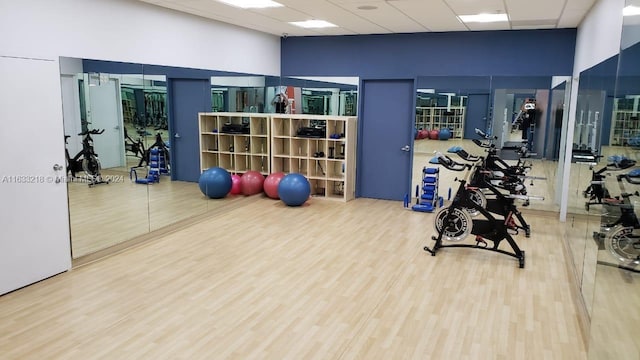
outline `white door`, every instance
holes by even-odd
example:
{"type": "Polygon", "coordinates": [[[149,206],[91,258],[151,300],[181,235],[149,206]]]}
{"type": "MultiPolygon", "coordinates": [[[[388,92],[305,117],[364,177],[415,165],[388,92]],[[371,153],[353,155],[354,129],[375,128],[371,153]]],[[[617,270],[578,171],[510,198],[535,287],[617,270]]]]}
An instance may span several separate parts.
{"type": "Polygon", "coordinates": [[[89,129],[105,129],[104,133],[100,135],[92,135],[94,142],[94,150],[98,155],[102,168],[111,168],[124,166],[124,133],[121,126],[122,123],[121,118],[122,114],[120,101],[119,86],[119,81],[110,77],[108,81],[100,81],[100,85],[88,87],[89,106],[89,129]]]}
{"type": "Polygon", "coordinates": [[[54,165],[65,165],[59,61],[15,58],[0,56],[0,120],[2,127],[0,135],[0,225],[0,295],[70,269],[71,263],[67,187],[64,179],[65,169],[54,171],[54,165]],[[57,183],[56,178],[64,180],[57,183]]]}

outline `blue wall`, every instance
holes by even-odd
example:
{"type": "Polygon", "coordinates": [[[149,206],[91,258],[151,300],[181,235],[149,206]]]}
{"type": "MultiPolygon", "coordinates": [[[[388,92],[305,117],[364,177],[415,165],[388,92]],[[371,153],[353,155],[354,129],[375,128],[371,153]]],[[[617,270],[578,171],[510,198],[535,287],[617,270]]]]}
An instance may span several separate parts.
{"type": "Polygon", "coordinates": [[[494,31],[367,35],[304,37],[292,37],[281,40],[282,76],[357,76],[363,79],[416,78],[417,88],[432,88],[468,94],[472,113],[468,113],[465,129],[465,137],[474,137],[473,128],[486,128],[491,110],[484,104],[493,100],[492,89],[500,88],[519,89],[551,89],[551,76],[573,74],[574,53],[576,41],[576,29],[553,29],[548,30],[494,31]]]}
{"type": "MultiPolygon", "coordinates": [[[[486,91],[496,87],[496,82],[485,88],[486,79],[477,79],[482,76],[548,77],[554,75],[572,75],[576,33],[575,29],[428,33],[344,36],[290,37],[282,40],[282,58],[281,73],[285,76],[357,76],[361,78],[413,78],[428,82],[434,79],[418,79],[423,76],[468,76],[457,84],[450,78],[441,78],[443,87],[466,89],[472,94],[485,96],[486,91]]],[[[221,71],[91,60],[83,60],[84,72],[166,75],[168,82],[172,79],[208,79],[212,76],[249,75],[221,71]]],[[[542,88],[528,82],[517,86],[503,86],[517,88],[542,88]]],[[[480,125],[478,116],[474,120],[470,126],[480,125]]],[[[197,134],[193,134],[192,143],[197,146],[197,134]]],[[[267,78],[270,84],[275,83],[275,79],[267,78]]]]}
{"type": "Polygon", "coordinates": [[[576,34],[576,29],[555,29],[549,30],[491,31],[369,35],[307,37],[290,37],[281,39],[282,76],[357,76],[368,78],[416,77],[426,75],[467,75],[471,76],[488,75],[533,76],[572,75],[576,34]]]}

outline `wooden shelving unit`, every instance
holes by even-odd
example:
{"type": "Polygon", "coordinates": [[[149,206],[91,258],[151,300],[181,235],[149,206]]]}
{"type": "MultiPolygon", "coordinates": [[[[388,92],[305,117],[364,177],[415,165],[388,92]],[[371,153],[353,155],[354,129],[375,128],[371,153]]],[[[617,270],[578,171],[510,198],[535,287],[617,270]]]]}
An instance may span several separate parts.
{"type": "Polygon", "coordinates": [[[445,128],[449,128],[452,134],[452,138],[462,139],[464,136],[464,128],[466,112],[466,106],[453,106],[451,107],[417,107],[416,112],[416,126],[418,130],[439,130],[445,128]]]}
{"type": "Polygon", "coordinates": [[[270,121],[269,114],[245,113],[230,113],[221,112],[217,113],[199,113],[200,146],[200,166],[202,171],[215,166],[222,167],[234,174],[241,174],[249,170],[258,171],[264,175],[270,174],[270,121]]]}
{"type": "Polygon", "coordinates": [[[317,197],[349,201],[355,197],[355,164],[357,121],[356,117],[322,115],[297,115],[271,114],[271,159],[272,171],[290,173],[295,172],[305,175],[311,183],[311,195],[317,197]],[[313,128],[319,130],[315,134],[301,133],[302,130],[313,128]]]}

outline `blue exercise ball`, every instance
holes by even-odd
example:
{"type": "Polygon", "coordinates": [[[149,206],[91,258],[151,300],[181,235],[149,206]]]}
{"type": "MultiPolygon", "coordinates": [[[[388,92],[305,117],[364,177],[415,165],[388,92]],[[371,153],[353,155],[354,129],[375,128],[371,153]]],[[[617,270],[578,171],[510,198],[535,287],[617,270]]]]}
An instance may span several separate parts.
{"type": "Polygon", "coordinates": [[[208,197],[215,199],[224,198],[230,191],[232,187],[232,179],[230,173],[225,169],[218,167],[213,167],[204,171],[199,178],[199,187],[202,193],[208,197]]]}
{"type": "Polygon", "coordinates": [[[447,140],[451,138],[452,134],[451,135],[451,130],[447,128],[444,128],[440,130],[439,137],[440,140],[447,140]]]}
{"type": "Polygon", "coordinates": [[[297,173],[291,173],[284,176],[280,181],[278,185],[278,196],[287,206],[300,206],[306,202],[310,195],[311,189],[310,183],[304,175],[297,173]]]}

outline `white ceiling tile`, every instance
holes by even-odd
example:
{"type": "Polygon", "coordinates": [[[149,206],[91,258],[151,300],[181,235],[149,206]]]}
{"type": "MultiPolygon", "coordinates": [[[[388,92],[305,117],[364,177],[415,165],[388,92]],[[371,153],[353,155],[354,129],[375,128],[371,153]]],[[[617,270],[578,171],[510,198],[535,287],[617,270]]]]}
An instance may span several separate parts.
{"type": "Polygon", "coordinates": [[[458,15],[469,15],[483,13],[505,13],[506,11],[504,5],[503,0],[445,0],[445,3],[458,15]]]}
{"type": "Polygon", "coordinates": [[[471,23],[467,24],[469,30],[474,31],[479,31],[502,30],[510,30],[510,24],[507,22],[498,22],[494,23],[471,23]]]}
{"type": "Polygon", "coordinates": [[[507,8],[510,20],[514,21],[538,19],[557,19],[559,18],[564,6],[564,0],[537,0],[534,2],[527,2],[520,0],[506,0],[507,8]]]}
{"type": "Polygon", "coordinates": [[[227,5],[214,0],[139,0],[147,3],[276,35],[286,33],[292,36],[399,33],[434,31],[440,32],[474,30],[472,31],[517,29],[524,28],[548,28],[555,24],[559,27],[576,27],[596,0],[536,0],[536,2],[519,0],[276,0],[286,7],[276,8],[245,10],[227,5]],[[504,12],[509,11],[511,23],[463,24],[458,20],[456,15],[504,12]],[[337,24],[338,28],[318,29],[304,29],[290,25],[288,21],[299,21],[319,18],[337,24]],[[363,10],[357,8],[364,5],[375,6],[375,10],[363,10]]]}
{"type": "Polygon", "coordinates": [[[588,11],[593,5],[597,0],[567,0],[567,3],[565,7],[565,10],[575,10],[588,11]]]}
{"type": "Polygon", "coordinates": [[[412,32],[423,32],[429,30],[400,10],[392,5],[396,3],[394,2],[390,3],[382,2],[377,4],[378,8],[374,10],[361,10],[357,8],[359,3],[351,3],[343,4],[340,6],[355,16],[363,18],[369,21],[393,32],[401,33],[412,32]]]}
{"type": "MultiPolygon", "coordinates": [[[[298,20],[320,19],[330,22],[345,30],[344,34],[388,33],[390,30],[379,25],[364,17],[356,16],[349,11],[339,6],[328,1],[294,1],[290,0],[291,8],[308,15],[306,17],[298,20]]],[[[282,1],[284,4],[286,1],[282,1]]]]}
{"type": "Polygon", "coordinates": [[[569,10],[565,9],[565,10],[560,18],[558,23],[558,27],[577,27],[583,19],[585,15],[585,12],[580,10],[569,10]]]}
{"type": "Polygon", "coordinates": [[[420,24],[425,28],[431,31],[460,31],[467,30],[466,26],[460,22],[455,13],[443,2],[439,0],[435,1],[411,0],[404,1],[396,1],[389,3],[407,16],[420,24]]]}

